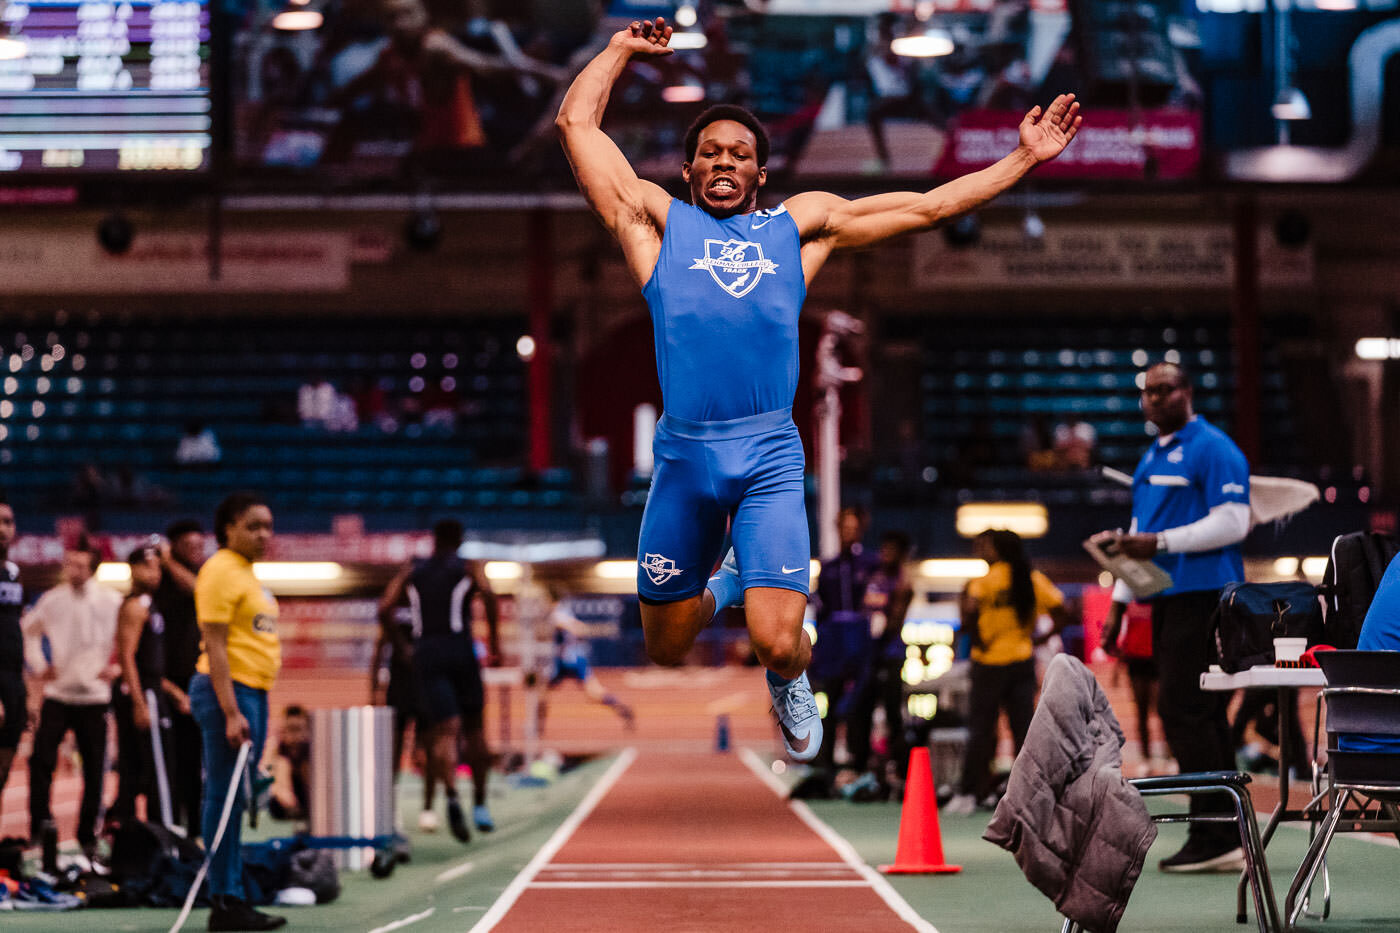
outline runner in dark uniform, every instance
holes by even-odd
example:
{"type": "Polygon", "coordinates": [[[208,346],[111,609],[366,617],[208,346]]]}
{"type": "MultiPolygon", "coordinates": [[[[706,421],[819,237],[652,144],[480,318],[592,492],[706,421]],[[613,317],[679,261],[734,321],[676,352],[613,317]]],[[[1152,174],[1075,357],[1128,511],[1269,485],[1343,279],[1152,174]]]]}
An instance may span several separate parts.
{"type": "Polygon", "coordinates": [[[0,496],[0,715],[4,715],[0,722],[0,794],[4,790],[19,741],[27,725],[27,696],[23,675],[23,640],[20,623],[24,592],[19,567],[9,559],[9,551],[16,535],[16,523],[13,508],[0,496]]]}
{"type": "Polygon", "coordinates": [[[454,835],[463,842],[470,840],[470,831],[457,796],[455,781],[459,740],[466,745],[466,760],[472,769],[474,789],[473,820],[480,831],[495,829],[485,800],[491,755],[483,730],[484,689],[472,634],[472,597],[481,595],[489,626],[489,664],[499,663],[497,607],[495,597],[477,563],[457,556],[464,535],[461,523],[447,519],[434,526],[434,553],[429,559],[412,561],[391,582],[381,602],[381,616],[406,599],[411,612],[414,643],[410,649],[419,698],[419,718],[428,731],[425,809],[431,810],[434,780],[442,782],[448,801],[449,825],[454,835]]]}

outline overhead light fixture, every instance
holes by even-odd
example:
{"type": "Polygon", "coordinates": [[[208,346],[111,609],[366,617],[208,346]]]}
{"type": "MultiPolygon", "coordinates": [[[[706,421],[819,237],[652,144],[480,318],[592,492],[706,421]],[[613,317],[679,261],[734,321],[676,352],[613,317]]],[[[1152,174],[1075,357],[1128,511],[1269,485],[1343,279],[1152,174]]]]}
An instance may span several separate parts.
{"type": "Polygon", "coordinates": [[[671,103],[690,103],[702,101],[705,97],[705,88],[698,84],[684,83],[663,88],[661,93],[664,101],[671,103]]]}
{"type": "Polygon", "coordinates": [[[668,44],[669,48],[678,51],[687,51],[703,49],[707,46],[708,42],[706,35],[702,32],[676,31],[672,36],[668,44]]]}
{"type": "Polygon", "coordinates": [[[1358,6],[1356,0],[1315,0],[1316,9],[1326,11],[1348,11],[1355,10],[1358,6]]]}
{"type": "Polygon", "coordinates": [[[955,526],[959,535],[969,538],[975,537],[988,530],[1005,530],[1014,532],[1024,538],[1036,538],[1044,536],[1048,528],[1048,514],[1044,504],[1032,502],[974,502],[959,506],[956,513],[955,526]]]}
{"type": "Polygon", "coordinates": [[[522,579],[523,574],[523,566],[517,561],[487,561],[483,567],[486,578],[493,581],[514,580],[522,579]]]}
{"type": "Polygon", "coordinates": [[[630,579],[635,578],[637,571],[637,562],[630,560],[606,560],[596,563],[594,570],[597,577],[604,579],[630,579]]]}
{"type": "Polygon", "coordinates": [[[1290,86],[1280,89],[1271,107],[1272,114],[1276,120],[1287,121],[1299,121],[1311,119],[1311,110],[1309,102],[1303,93],[1297,87],[1290,86]]]}
{"type": "Polygon", "coordinates": [[[940,57],[951,54],[956,49],[951,35],[947,30],[940,27],[929,27],[919,32],[893,39],[890,44],[890,49],[894,54],[905,57],[924,58],[940,57]]]}
{"type": "Polygon", "coordinates": [[[919,574],[926,578],[942,580],[966,580],[985,576],[989,568],[986,561],[979,559],[930,559],[919,562],[919,574]]]}
{"type": "Polygon", "coordinates": [[[258,562],[253,564],[253,574],[260,582],[278,582],[283,583],[306,582],[324,582],[338,579],[343,573],[340,563],[324,561],[322,562],[258,562]]]}
{"type": "Polygon", "coordinates": [[[1355,355],[1361,360],[1377,360],[1400,359],[1400,339],[1392,338],[1374,337],[1376,338],[1360,338],[1355,345],[1355,355]]]}
{"type": "Polygon", "coordinates": [[[695,25],[698,20],[698,14],[695,6],[690,3],[683,3],[677,7],[675,11],[674,22],[681,27],[687,29],[695,25]]]}
{"type": "Polygon", "coordinates": [[[321,12],[311,9],[293,7],[284,10],[275,15],[271,22],[272,28],[279,31],[306,31],[320,28],[323,24],[324,18],[321,12]]]}

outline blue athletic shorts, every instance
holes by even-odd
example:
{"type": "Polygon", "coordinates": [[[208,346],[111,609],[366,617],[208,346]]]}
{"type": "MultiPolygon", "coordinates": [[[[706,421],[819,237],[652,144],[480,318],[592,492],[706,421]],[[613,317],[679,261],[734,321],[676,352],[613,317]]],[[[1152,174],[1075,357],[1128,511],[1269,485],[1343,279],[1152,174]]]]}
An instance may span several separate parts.
{"type": "Polygon", "coordinates": [[[804,499],[804,452],[789,409],[721,422],[690,422],[665,414],[659,421],[653,443],[654,474],[642,522],[638,551],[638,594],[645,600],[661,603],[682,600],[701,594],[720,554],[727,518],[733,517],[731,533],[743,588],[776,587],[808,594],[810,587],[810,541],[804,499]]]}
{"type": "Polygon", "coordinates": [[[590,672],[588,659],[581,657],[577,657],[570,660],[556,659],[548,685],[552,687],[566,679],[573,679],[583,682],[588,679],[590,672]]]}

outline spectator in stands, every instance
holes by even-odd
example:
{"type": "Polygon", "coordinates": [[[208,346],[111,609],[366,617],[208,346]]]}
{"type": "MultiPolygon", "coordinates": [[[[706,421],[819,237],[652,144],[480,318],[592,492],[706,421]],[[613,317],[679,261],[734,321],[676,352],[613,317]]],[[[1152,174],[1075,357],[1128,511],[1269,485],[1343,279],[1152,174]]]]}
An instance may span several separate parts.
{"type": "Polygon", "coordinates": [[[931,124],[941,122],[921,91],[918,60],[894,54],[891,47],[899,17],[896,13],[882,13],[877,18],[875,38],[866,63],[866,72],[871,94],[867,109],[867,123],[877,155],[876,161],[867,167],[867,172],[878,174],[889,170],[891,158],[884,130],[884,121],[891,118],[912,119],[931,124]]]}
{"type": "Polygon", "coordinates": [[[1058,458],[1054,448],[1054,434],[1044,413],[1033,413],[1021,429],[1020,438],[1020,448],[1026,467],[1034,472],[1058,469],[1058,458]]]}
{"type": "MultiPolygon", "coordinates": [[[[1245,579],[1240,545],[1250,529],[1249,466],[1242,452],[1227,435],[1194,413],[1192,385],[1188,373],[1180,364],[1163,362],[1148,368],[1141,395],[1144,415],[1159,433],[1140,461],[1134,476],[1132,522],[1129,532],[1106,531],[1094,536],[1099,546],[1139,560],[1152,560],[1171,575],[1172,586],[1151,598],[1153,621],[1153,651],[1159,672],[1159,712],[1167,742],[1182,772],[1232,770],[1236,763],[1227,715],[1228,695],[1200,690],[1199,677],[1209,666],[1209,624],[1223,586],[1245,579]]],[[[1185,847],[1158,864],[1167,872],[1239,871],[1244,863],[1238,836],[1228,824],[1191,822],[1185,847]]],[[[1116,625],[1133,593],[1120,581],[1115,589],[1109,624],[1116,625]]],[[[1198,794],[1190,802],[1193,814],[1227,810],[1229,805],[1198,794]]]]}
{"type": "Polygon", "coordinates": [[[303,426],[309,428],[323,428],[334,417],[338,395],[335,387],[323,373],[315,373],[298,389],[297,412],[303,426]]]}
{"type": "Polygon", "coordinates": [[[112,484],[95,463],[85,463],[77,471],[70,486],[68,498],[68,506],[79,511],[83,517],[86,529],[95,530],[101,528],[101,509],[110,503],[112,496],[112,484]]]}
{"type": "Polygon", "coordinates": [[[998,723],[1002,709],[1006,711],[1017,753],[1022,747],[1034,710],[1037,681],[1033,650],[1072,622],[1061,593],[1043,573],[1033,569],[1020,536],[1008,530],[986,530],[974,540],[974,554],[989,564],[987,575],[968,582],[961,599],[962,626],[972,639],[968,734],[959,793],[946,804],[947,813],[966,816],[992,792],[991,768],[998,744],[998,723]],[[1038,618],[1049,613],[1055,625],[1047,634],[1035,635],[1038,618]]]}
{"type": "Polygon", "coordinates": [[[273,765],[273,780],[268,805],[269,813],[274,819],[304,821],[309,820],[310,786],[310,725],[307,711],[297,703],[285,707],[281,732],[273,765]]]}
{"type": "Polygon", "coordinates": [[[870,769],[847,790],[852,799],[888,799],[891,781],[901,782],[907,772],[908,747],[905,738],[902,670],[906,660],[902,629],[914,592],[905,567],[911,548],[910,537],[902,531],[890,530],[882,534],[878,565],[866,586],[864,604],[869,616],[873,648],[867,655],[867,664],[857,688],[852,714],[847,723],[847,739],[853,765],[870,769]],[[884,764],[872,760],[871,736],[874,713],[877,707],[883,709],[887,733],[887,751],[884,764]]]}
{"type": "Polygon", "coordinates": [[[163,577],[160,549],[152,543],[137,548],[128,558],[131,575],[131,590],[119,609],[116,640],[121,677],[114,692],[113,709],[117,730],[119,786],[117,797],[108,812],[109,823],[121,824],[136,818],[136,797],[145,796],[147,819],[157,819],[160,793],[169,793],[169,783],[163,791],[157,786],[158,772],[151,729],[161,729],[161,769],[168,773],[170,739],[162,723],[167,721],[171,703],[183,703],[188,710],[188,698],[182,689],[166,679],[165,650],[165,623],[153,598],[163,577]]]}
{"type": "Polygon", "coordinates": [[[16,535],[15,511],[4,497],[0,494],[0,718],[0,769],[0,798],[3,793],[20,739],[28,724],[28,699],[24,676],[24,647],[20,621],[24,594],[19,567],[9,559],[9,552],[16,535]]]}
{"type": "Polygon", "coordinates": [[[29,801],[31,836],[33,841],[53,841],[57,831],[50,806],[51,787],[60,744],[68,731],[73,731],[82,765],[83,791],[76,836],[89,859],[95,854],[107,738],[107,709],[111,701],[111,684],[121,673],[112,660],[121,595],[92,579],[101,557],[85,535],[64,550],[62,582],[44,593],[22,620],[26,661],[36,680],[43,685],[44,695],[29,766],[29,801]]]}
{"type": "Polygon", "coordinates": [[[1054,453],[1060,469],[1069,470],[1088,470],[1093,464],[1093,458],[1097,435],[1093,426],[1078,416],[1056,425],[1053,438],[1054,453]]]}
{"type": "Polygon", "coordinates": [[[198,422],[191,422],[186,425],[184,434],[179,442],[174,458],[178,464],[187,466],[194,465],[215,464],[221,460],[221,450],[214,432],[207,426],[198,422]]]}
{"type": "MultiPolygon", "coordinates": [[[[812,763],[812,773],[793,789],[793,796],[800,799],[821,799],[831,796],[836,775],[835,748],[839,724],[848,723],[856,697],[856,690],[867,667],[871,646],[870,613],[866,606],[867,587],[879,564],[876,556],[867,553],[863,541],[867,524],[864,510],[846,506],[836,517],[841,552],[822,564],[813,600],[816,632],[808,674],[815,692],[827,696],[821,747],[812,763]]],[[[856,761],[857,767],[864,768],[864,761],[856,761]]]]}
{"type": "MultiPolygon", "coordinates": [[[[201,729],[206,779],[202,809],[203,836],[207,843],[215,839],[241,747],[249,745],[246,768],[255,768],[262,757],[268,718],[267,698],[280,667],[281,653],[277,632],[278,604],[253,574],[253,562],[263,559],[273,534],[273,515],[257,494],[236,491],[221,502],[215,513],[215,536],[221,548],[200,568],[195,587],[196,610],[204,644],[189,690],[192,711],[201,729]]],[[[243,794],[235,792],[228,822],[218,848],[212,854],[208,880],[212,907],[209,930],[269,930],[285,925],[285,918],[259,913],[245,901],[242,879],[241,824],[246,805],[243,794]]]]}
{"type": "Polygon", "coordinates": [[[159,507],[169,503],[171,497],[168,491],[136,474],[128,464],[117,467],[111,483],[111,499],[117,505],[129,508],[159,507]]]}
{"type": "Polygon", "coordinates": [[[439,380],[430,382],[423,394],[423,425],[428,428],[437,428],[449,433],[455,430],[460,402],[460,397],[457,391],[455,377],[446,376],[439,380]]]}
{"type": "MultiPolygon", "coordinates": [[[[194,599],[196,576],[204,560],[205,535],[199,521],[187,519],[169,525],[159,546],[162,574],[154,599],[156,609],[164,620],[166,681],[184,691],[195,673],[201,640],[194,599]]],[[[170,781],[175,822],[186,829],[188,839],[198,838],[201,829],[200,808],[202,789],[202,746],[199,727],[191,713],[188,696],[171,694],[175,702],[170,714],[171,760],[170,781]]]]}

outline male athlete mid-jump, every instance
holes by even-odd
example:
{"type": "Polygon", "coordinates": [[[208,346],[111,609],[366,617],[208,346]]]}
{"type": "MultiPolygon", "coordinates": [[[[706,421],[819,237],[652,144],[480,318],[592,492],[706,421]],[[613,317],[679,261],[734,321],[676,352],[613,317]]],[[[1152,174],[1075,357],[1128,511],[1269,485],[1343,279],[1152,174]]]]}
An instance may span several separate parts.
{"type": "Polygon", "coordinates": [[[1045,111],[1035,106],[1020,123],[1020,145],[1000,162],[926,192],[894,192],[851,201],[822,191],[797,194],[773,209],[758,210],[758,192],[765,182],[769,140],[760,122],[744,108],[722,104],[705,110],[686,133],[682,177],[689,187],[691,204],[673,199],[658,185],[641,179],[600,125],[611,90],[632,57],[667,56],[672,29],[660,18],[621,29],[576,78],[562,102],[556,123],[579,186],[594,211],[622,246],[626,262],[651,310],[664,411],[655,435],[655,471],[640,533],[638,588],[648,654],[659,664],[679,664],[718,609],[743,602],[752,645],[763,664],[788,753],[800,762],[814,757],[821,743],[821,723],[805,672],[812,648],[801,624],[809,590],[810,542],[804,507],[804,452],[790,413],[798,378],[798,321],[807,286],[834,250],[865,247],[900,234],[929,230],[983,205],[1069,145],[1081,122],[1073,95],[1059,95],[1045,111]],[[727,518],[732,518],[732,549],[718,572],[706,581],[722,546],[727,518]]]}

